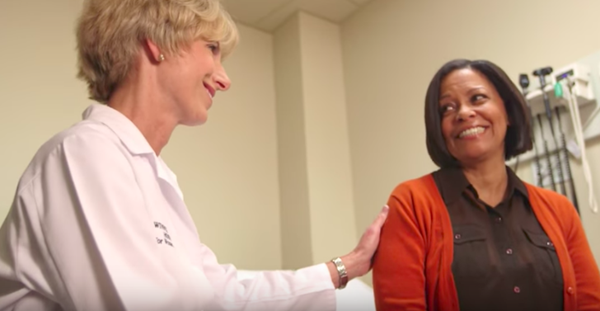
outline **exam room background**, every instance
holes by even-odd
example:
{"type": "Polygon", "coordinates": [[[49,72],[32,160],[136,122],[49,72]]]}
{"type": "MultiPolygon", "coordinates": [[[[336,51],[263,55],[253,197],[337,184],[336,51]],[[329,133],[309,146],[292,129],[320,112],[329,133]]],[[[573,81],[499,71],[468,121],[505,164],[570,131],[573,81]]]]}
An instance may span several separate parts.
{"type": "MultiPolygon", "coordinates": [[[[350,250],[399,182],[422,175],[435,169],[426,152],[423,110],[425,91],[430,78],[445,61],[458,57],[490,59],[500,65],[515,81],[521,71],[529,73],[535,68],[550,65],[556,69],[600,50],[600,1],[518,0],[487,1],[469,0],[440,1],[372,0],[339,25],[302,12],[296,13],[272,34],[240,24],[241,45],[224,64],[233,82],[231,91],[217,95],[207,125],[195,128],[179,128],[162,154],[177,175],[202,241],[211,247],[223,263],[233,263],[242,269],[264,269],[295,268],[327,260],[350,250]]],[[[36,150],[52,135],[78,121],[89,102],[84,84],[76,79],[74,25],[82,0],[0,0],[0,147],[0,218],[4,218],[9,209],[19,177],[36,150]]],[[[584,226],[596,258],[600,261],[600,215],[593,215],[587,205],[587,190],[578,161],[572,161],[584,226]]],[[[596,193],[600,193],[600,142],[590,140],[588,147],[596,193]]],[[[532,182],[530,163],[521,163],[517,174],[525,180],[532,182]]]]}

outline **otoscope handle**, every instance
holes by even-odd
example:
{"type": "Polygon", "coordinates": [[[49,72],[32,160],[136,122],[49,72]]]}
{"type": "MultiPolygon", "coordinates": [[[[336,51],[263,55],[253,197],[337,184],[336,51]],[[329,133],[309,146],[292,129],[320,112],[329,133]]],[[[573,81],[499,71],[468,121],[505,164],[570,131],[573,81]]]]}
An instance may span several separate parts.
{"type": "MultiPolygon", "coordinates": [[[[544,102],[546,113],[546,115],[549,121],[552,122],[552,113],[550,105],[550,102],[547,94],[544,91],[544,102]]],[[[552,127],[551,129],[553,130],[552,127]]]]}
{"type": "MultiPolygon", "coordinates": [[[[529,113],[528,117],[530,122],[530,133],[535,153],[535,164],[537,168],[537,176],[536,185],[541,187],[543,184],[543,179],[536,142],[535,137],[534,126],[535,120],[532,111],[531,106],[527,103],[528,113],[529,113]]],[[[519,84],[522,89],[522,93],[526,102],[527,102],[527,89],[529,87],[530,83],[528,75],[525,73],[521,73],[519,76],[519,84]]]]}
{"type": "Polygon", "coordinates": [[[556,192],[556,185],[554,179],[554,175],[552,167],[551,159],[549,150],[548,146],[547,141],[544,141],[545,152],[546,154],[547,160],[547,164],[549,172],[551,182],[551,186],[552,190],[556,192]]]}
{"type": "Polygon", "coordinates": [[[540,82],[540,87],[542,94],[544,102],[546,113],[548,119],[552,124],[552,115],[549,98],[548,97],[545,90],[546,84],[545,76],[551,74],[554,70],[550,67],[546,67],[535,70],[533,73],[533,75],[538,77],[540,82]]]}
{"type": "Polygon", "coordinates": [[[535,159],[534,157],[535,164],[537,168],[537,178],[536,185],[540,186],[541,188],[543,185],[543,177],[542,175],[540,161],[536,143],[535,136],[534,127],[535,119],[533,115],[532,110],[530,105],[527,105],[529,114],[530,124],[531,133],[530,134],[532,139],[532,143],[534,144],[535,159]]]}
{"type": "MultiPolygon", "coordinates": [[[[544,147],[544,151],[546,156],[547,166],[551,183],[552,190],[556,192],[556,187],[554,179],[554,175],[552,167],[552,163],[547,141],[546,139],[543,139],[544,147]]],[[[543,136],[543,126],[542,119],[540,114],[537,115],[540,130],[543,136]]]]}
{"type": "Polygon", "coordinates": [[[537,167],[537,179],[538,179],[536,184],[541,187],[543,187],[543,178],[541,170],[541,166],[539,160],[539,156],[536,150],[535,157],[535,163],[537,167]]]}
{"type": "Polygon", "coordinates": [[[566,169],[566,173],[570,180],[570,188],[573,199],[573,203],[578,213],[579,213],[579,208],[578,204],[576,191],[573,178],[570,167],[568,151],[566,147],[566,141],[564,133],[562,133],[561,137],[563,149],[564,157],[565,155],[566,169]]]}
{"type": "MultiPolygon", "coordinates": [[[[566,173],[570,181],[569,183],[572,197],[572,201],[574,206],[578,213],[580,212],[578,203],[576,190],[570,166],[569,155],[567,148],[565,136],[562,126],[560,115],[560,109],[557,107],[555,107],[556,116],[558,121],[559,129],[561,133],[561,137],[562,149],[565,157],[566,167],[566,173]]],[[[562,87],[560,90],[562,96],[562,87]]],[[[556,84],[559,85],[561,84],[556,84]]]]}

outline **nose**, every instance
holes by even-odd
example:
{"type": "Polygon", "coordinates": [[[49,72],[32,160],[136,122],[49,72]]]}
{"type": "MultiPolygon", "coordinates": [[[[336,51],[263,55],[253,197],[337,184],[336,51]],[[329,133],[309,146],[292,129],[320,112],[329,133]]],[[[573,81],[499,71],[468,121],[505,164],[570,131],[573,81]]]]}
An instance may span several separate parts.
{"type": "Polygon", "coordinates": [[[220,63],[217,67],[217,68],[213,74],[213,79],[218,90],[221,91],[226,91],[230,88],[231,84],[231,82],[225,70],[221,64],[220,63]]]}
{"type": "Polygon", "coordinates": [[[469,104],[461,104],[459,107],[459,109],[457,115],[457,121],[464,121],[475,116],[475,112],[469,104]]]}

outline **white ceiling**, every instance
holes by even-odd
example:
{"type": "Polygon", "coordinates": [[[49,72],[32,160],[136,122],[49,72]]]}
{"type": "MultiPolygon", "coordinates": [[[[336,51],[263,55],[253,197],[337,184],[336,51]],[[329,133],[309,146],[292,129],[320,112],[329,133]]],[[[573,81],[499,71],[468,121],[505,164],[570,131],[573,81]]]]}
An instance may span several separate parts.
{"type": "Polygon", "coordinates": [[[298,11],[304,11],[318,17],[337,23],[342,21],[363,5],[372,0],[221,0],[228,11],[237,22],[269,32],[273,31],[284,22],[293,14],[298,11]]]}

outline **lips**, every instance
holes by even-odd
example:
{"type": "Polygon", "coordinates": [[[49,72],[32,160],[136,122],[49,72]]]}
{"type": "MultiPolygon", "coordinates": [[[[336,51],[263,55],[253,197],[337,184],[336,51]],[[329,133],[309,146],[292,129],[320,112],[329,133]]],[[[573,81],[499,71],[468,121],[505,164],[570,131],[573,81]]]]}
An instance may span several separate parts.
{"type": "Polygon", "coordinates": [[[215,89],[208,84],[206,83],[204,83],[204,87],[205,87],[210,97],[212,98],[214,97],[216,92],[215,89]]]}
{"type": "Polygon", "coordinates": [[[486,131],[487,127],[479,126],[471,126],[460,131],[458,135],[456,137],[460,139],[465,138],[473,137],[483,133],[486,131]]]}

